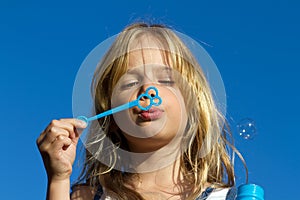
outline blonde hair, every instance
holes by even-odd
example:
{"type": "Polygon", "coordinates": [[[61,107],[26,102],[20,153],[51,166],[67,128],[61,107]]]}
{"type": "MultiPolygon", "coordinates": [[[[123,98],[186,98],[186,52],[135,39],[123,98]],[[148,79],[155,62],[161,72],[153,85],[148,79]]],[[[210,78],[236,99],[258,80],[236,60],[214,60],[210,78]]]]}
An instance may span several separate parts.
{"type": "MultiPolygon", "coordinates": [[[[113,90],[121,76],[126,73],[128,65],[128,58],[130,49],[130,45],[133,41],[146,35],[154,39],[160,44],[164,54],[169,63],[181,75],[185,82],[184,87],[179,89],[183,94],[188,113],[188,129],[183,141],[188,145],[183,151],[180,158],[180,172],[185,179],[185,188],[192,192],[188,199],[195,199],[201,192],[207,183],[213,184],[216,187],[232,187],[235,183],[233,164],[227,151],[228,146],[235,150],[234,146],[225,138],[230,132],[226,125],[224,117],[218,110],[215,104],[210,87],[200,66],[190,51],[173,31],[160,25],[149,25],[142,23],[137,23],[127,27],[118,36],[108,51],[99,64],[95,72],[92,87],[92,92],[94,97],[95,115],[111,108],[111,99],[113,90]]],[[[101,184],[115,199],[121,199],[140,200],[144,198],[141,195],[124,184],[130,178],[137,176],[137,174],[122,172],[113,168],[118,158],[115,149],[103,150],[106,145],[104,139],[106,136],[119,148],[127,150],[126,140],[121,131],[116,125],[112,116],[109,116],[92,123],[90,130],[87,149],[94,149],[93,154],[86,150],[86,159],[81,176],[81,180],[86,179],[89,185],[98,188],[101,184]],[[96,157],[106,156],[109,151],[111,152],[108,159],[109,165],[102,164],[96,157]]]]}

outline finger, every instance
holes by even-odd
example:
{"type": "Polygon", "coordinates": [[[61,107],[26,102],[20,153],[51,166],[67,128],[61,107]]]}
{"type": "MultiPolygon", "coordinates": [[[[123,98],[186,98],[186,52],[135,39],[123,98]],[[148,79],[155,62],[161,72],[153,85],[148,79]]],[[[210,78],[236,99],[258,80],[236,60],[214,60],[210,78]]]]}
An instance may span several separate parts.
{"type": "Polygon", "coordinates": [[[40,143],[48,132],[51,132],[52,127],[60,126],[60,124],[59,120],[53,119],[55,120],[52,120],[43,132],[42,132],[37,140],[37,143],[40,143]]]}
{"type": "Polygon", "coordinates": [[[70,122],[70,120],[61,119],[59,120],[54,120],[51,122],[51,126],[54,126],[59,127],[68,131],[69,133],[69,135],[68,136],[73,139],[74,138],[76,137],[75,129],[76,129],[74,125],[72,125],[74,124],[70,122]]]}
{"type": "Polygon", "coordinates": [[[61,135],[57,137],[57,138],[51,145],[53,151],[58,151],[62,149],[64,150],[72,144],[72,140],[68,137],[61,135]]]}
{"type": "Polygon", "coordinates": [[[76,128],[83,129],[87,127],[86,121],[85,123],[83,120],[82,120],[74,118],[65,118],[67,119],[62,119],[60,120],[71,124],[76,128]]]}
{"type": "Polygon", "coordinates": [[[48,152],[48,154],[53,154],[53,152],[57,152],[61,150],[65,150],[73,143],[71,139],[68,137],[61,135],[60,135],[51,143],[45,143],[45,142],[41,144],[40,148],[41,152],[48,152]]]}
{"type": "MultiPolygon", "coordinates": [[[[83,129],[87,127],[87,126],[86,122],[83,121],[78,119],[72,118],[70,119],[61,119],[61,121],[66,123],[74,125],[73,126],[73,132],[69,132],[72,133],[72,137],[71,137],[72,139],[76,137],[79,137],[83,130],[83,129]],[[74,132],[74,136],[73,134],[74,132]]],[[[69,131],[71,131],[70,129],[69,131]]]]}
{"type": "Polygon", "coordinates": [[[50,157],[55,160],[60,160],[62,158],[63,154],[64,146],[70,145],[70,143],[71,139],[67,137],[61,135],[57,137],[57,138],[54,142],[50,144],[46,152],[47,152],[50,157]]]}
{"type": "MultiPolygon", "coordinates": [[[[64,140],[63,143],[64,143],[63,150],[67,150],[70,145],[73,144],[74,144],[72,140],[71,139],[66,137],[67,138],[62,139],[64,140]]],[[[75,146],[77,144],[76,142],[75,146]]]]}
{"type": "Polygon", "coordinates": [[[45,149],[44,150],[48,148],[50,144],[57,140],[58,135],[59,136],[62,136],[69,137],[69,132],[66,130],[62,128],[58,127],[50,127],[47,134],[44,137],[38,144],[38,145],[41,150],[45,149]]]}
{"type": "Polygon", "coordinates": [[[41,142],[44,138],[46,133],[44,130],[37,139],[36,142],[37,146],[40,146],[41,142]]]}
{"type": "MultiPolygon", "coordinates": [[[[74,139],[77,135],[78,137],[82,131],[82,129],[86,128],[87,124],[84,121],[73,118],[70,118],[68,119],[52,120],[45,130],[42,132],[36,141],[37,145],[39,146],[44,142],[46,138],[49,138],[45,141],[49,142],[49,140],[50,140],[54,141],[57,136],[56,134],[48,136],[49,133],[56,133],[58,130],[54,127],[59,127],[65,129],[69,132],[69,136],[74,139]],[[78,129],[78,130],[76,129],[77,127],[78,129]]],[[[65,131],[62,132],[66,133],[65,131]]]]}
{"type": "Polygon", "coordinates": [[[69,119],[64,119],[56,120],[52,120],[48,127],[50,128],[53,127],[59,127],[68,130],[70,135],[69,135],[72,139],[79,135],[76,131],[77,131],[77,128],[80,129],[86,128],[87,124],[81,120],[76,119],[72,118],[69,119]]]}
{"type": "Polygon", "coordinates": [[[53,125],[54,122],[58,120],[52,120],[49,124],[43,131],[39,136],[36,141],[37,145],[39,146],[42,141],[42,139],[43,141],[45,136],[49,131],[49,130],[53,125]]]}

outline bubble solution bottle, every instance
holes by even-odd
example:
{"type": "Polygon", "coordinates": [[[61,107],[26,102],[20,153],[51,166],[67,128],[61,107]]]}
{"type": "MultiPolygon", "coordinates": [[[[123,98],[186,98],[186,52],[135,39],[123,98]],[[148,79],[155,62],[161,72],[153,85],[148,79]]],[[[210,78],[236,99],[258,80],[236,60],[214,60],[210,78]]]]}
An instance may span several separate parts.
{"type": "Polygon", "coordinates": [[[240,186],[239,185],[238,190],[236,200],[264,200],[264,192],[263,188],[255,184],[244,184],[240,186]]]}

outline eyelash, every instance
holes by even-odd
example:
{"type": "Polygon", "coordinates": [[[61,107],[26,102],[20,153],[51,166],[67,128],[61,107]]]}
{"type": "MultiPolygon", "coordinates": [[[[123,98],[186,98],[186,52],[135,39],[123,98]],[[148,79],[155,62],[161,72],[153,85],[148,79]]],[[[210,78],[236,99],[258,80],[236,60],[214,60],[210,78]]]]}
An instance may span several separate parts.
{"type": "Polygon", "coordinates": [[[128,88],[127,89],[135,86],[139,84],[139,82],[137,81],[133,81],[135,82],[131,82],[127,84],[125,84],[121,87],[124,89],[128,88]]]}
{"type": "Polygon", "coordinates": [[[158,82],[165,85],[170,85],[170,86],[175,84],[175,81],[171,80],[159,80],[158,82]]]}
{"type": "MultiPolygon", "coordinates": [[[[159,80],[158,79],[158,83],[163,84],[161,85],[172,86],[176,83],[175,82],[171,77],[172,76],[168,76],[164,77],[160,77],[162,78],[159,80]]],[[[130,80],[132,81],[128,81],[126,84],[126,82],[120,87],[125,90],[128,89],[129,89],[139,84],[141,82],[138,80],[130,80]]]]}

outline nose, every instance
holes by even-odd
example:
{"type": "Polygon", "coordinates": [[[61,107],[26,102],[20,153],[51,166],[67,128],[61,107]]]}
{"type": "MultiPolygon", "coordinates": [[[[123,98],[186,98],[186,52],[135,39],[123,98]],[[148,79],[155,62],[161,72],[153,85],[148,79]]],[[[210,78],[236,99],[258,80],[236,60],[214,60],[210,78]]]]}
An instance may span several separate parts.
{"type": "Polygon", "coordinates": [[[162,99],[161,98],[158,94],[159,92],[157,88],[153,86],[145,86],[145,85],[141,87],[140,94],[138,97],[138,107],[142,110],[148,110],[153,106],[158,106],[162,103],[162,99]]]}
{"type": "MultiPolygon", "coordinates": [[[[147,93],[149,96],[154,97],[157,95],[155,90],[151,89],[149,90],[148,88],[152,86],[154,85],[151,84],[145,84],[140,88],[139,95],[143,93],[147,93]],[[148,92],[147,90],[148,89],[148,92]]],[[[142,96],[144,97],[140,100],[145,100],[150,99],[146,96],[142,96]]]]}

